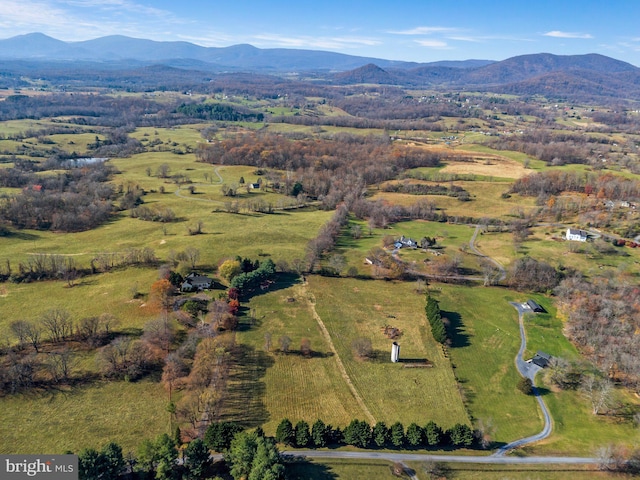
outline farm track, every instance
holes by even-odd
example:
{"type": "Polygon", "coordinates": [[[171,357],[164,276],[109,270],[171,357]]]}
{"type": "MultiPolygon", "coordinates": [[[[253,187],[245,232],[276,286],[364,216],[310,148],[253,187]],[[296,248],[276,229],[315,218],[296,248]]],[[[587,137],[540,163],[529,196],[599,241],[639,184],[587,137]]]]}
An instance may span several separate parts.
{"type": "Polygon", "coordinates": [[[316,302],[315,296],[307,290],[307,284],[306,281],[301,287],[303,290],[301,297],[306,298],[309,304],[312,315],[316,321],[336,361],[338,368],[343,379],[349,388],[356,401],[369,421],[372,425],[376,423],[376,419],[371,413],[350,378],[339,355],[337,350],[325,325],[315,308],[316,302]]]}

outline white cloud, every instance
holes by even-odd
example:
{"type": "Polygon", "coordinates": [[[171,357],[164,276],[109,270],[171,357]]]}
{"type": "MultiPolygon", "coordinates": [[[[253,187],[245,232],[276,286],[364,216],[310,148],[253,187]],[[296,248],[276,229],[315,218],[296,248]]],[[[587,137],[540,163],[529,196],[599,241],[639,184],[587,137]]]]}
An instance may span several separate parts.
{"type": "Polygon", "coordinates": [[[550,31],[542,35],[557,38],[580,39],[590,39],[594,38],[592,35],[587,33],[570,32],[557,31],[550,31]]]}
{"type": "Polygon", "coordinates": [[[438,49],[448,49],[450,48],[447,43],[443,41],[437,40],[421,39],[423,40],[415,40],[416,43],[424,47],[438,49]]]}
{"type": "Polygon", "coordinates": [[[386,33],[401,35],[427,35],[436,33],[440,33],[455,32],[460,30],[456,28],[447,27],[433,26],[424,26],[422,27],[417,27],[412,29],[400,31],[389,31],[386,33]]]}
{"type": "Polygon", "coordinates": [[[485,40],[480,37],[460,36],[447,36],[446,38],[450,40],[475,43],[480,43],[484,41],[485,40]]]}
{"type": "Polygon", "coordinates": [[[262,34],[253,36],[253,41],[249,41],[257,46],[297,48],[310,48],[337,49],[343,49],[356,48],[364,46],[377,46],[383,43],[378,40],[370,38],[356,37],[323,37],[301,36],[286,36],[275,34],[262,34]]]}

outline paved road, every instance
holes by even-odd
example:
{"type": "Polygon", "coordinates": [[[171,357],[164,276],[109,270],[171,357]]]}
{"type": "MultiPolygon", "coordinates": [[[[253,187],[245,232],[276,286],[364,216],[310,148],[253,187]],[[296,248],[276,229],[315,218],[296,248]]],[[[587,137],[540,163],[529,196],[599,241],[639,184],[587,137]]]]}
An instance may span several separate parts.
{"type": "MultiPolygon", "coordinates": [[[[547,407],[539,393],[538,389],[534,387],[534,394],[543,414],[544,422],[543,430],[539,433],[535,435],[514,441],[498,449],[492,456],[499,457],[503,456],[508,452],[516,448],[545,439],[551,434],[552,428],[552,419],[547,407]]],[[[542,368],[530,362],[524,361],[523,354],[526,347],[526,337],[524,327],[524,313],[528,310],[521,303],[511,302],[512,306],[517,309],[519,318],[519,324],[521,339],[521,345],[515,361],[517,369],[522,376],[530,379],[533,383],[536,375],[542,368]]]]}
{"type": "Polygon", "coordinates": [[[578,457],[517,457],[495,456],[473,456],[451,455],[437,455],[414,453],[403,453],[368,451],[328,451],[306,450],[291,450],[280,452],[284,456],[294,456],[312,458],[372,459],[384,460],[395,462],[420,461],[430,461],[460,463],[499,464],[598,464],[600,460],[596,458],[578,457]]]}

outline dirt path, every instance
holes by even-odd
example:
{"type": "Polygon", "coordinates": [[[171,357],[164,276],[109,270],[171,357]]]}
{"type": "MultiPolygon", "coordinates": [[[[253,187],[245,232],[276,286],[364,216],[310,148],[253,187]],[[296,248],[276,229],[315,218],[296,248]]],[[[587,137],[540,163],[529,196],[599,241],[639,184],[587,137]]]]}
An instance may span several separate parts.
{"type": "Polygon", "coordinates": [[[367,407],[350,378],[343,364],[327,329],[325,325],[315,308],[316,300],[314,295],[308,291],[306,282],[300,287],[302,292],[302,297],[307,299],[309,304],[311,313],[318,324],[325,339],[330,349],[333,354],[342,377],[349,388],[358,404],[366,416],[368,421],[372,425],[376,424],[376,420],[367,407]]]}

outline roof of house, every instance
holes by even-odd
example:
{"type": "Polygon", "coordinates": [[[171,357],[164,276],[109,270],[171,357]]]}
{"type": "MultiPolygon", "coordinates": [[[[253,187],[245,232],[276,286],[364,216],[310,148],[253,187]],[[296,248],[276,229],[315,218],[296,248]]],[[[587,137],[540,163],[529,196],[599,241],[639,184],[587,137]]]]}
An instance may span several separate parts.
{"type": "Polygon", "coordinates": [[[541,351],[537,351],[531,361],[535,364],[543,368],[547,366],[548,366],[549,362],[552,358],[551,355],[541,351]]]}
{"type": "Polygon", "coordinates": [[[544,308],[538,304],[538,303],[531,299],[530,299],[525,303],[535,312],[545,312],[544,308]]]}
{"type": "Polygon", "coordinates": [[[569,228],[568,231],[569,234],[574,235],[579,235],[585,237],[589,236],[588,235],[588,232],[584,230],[578,229],[569,228]]]}

